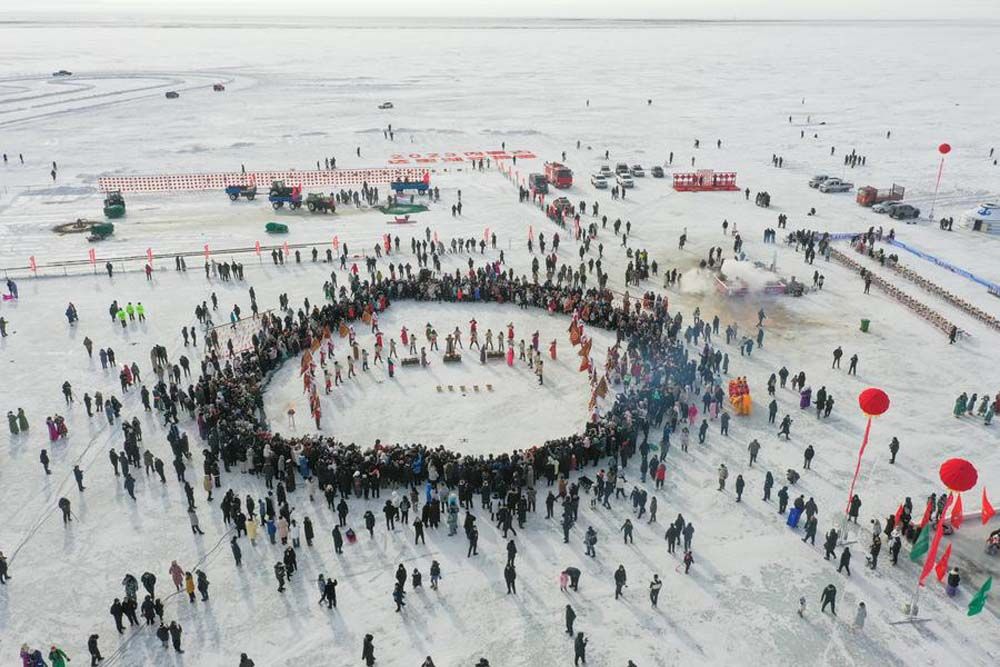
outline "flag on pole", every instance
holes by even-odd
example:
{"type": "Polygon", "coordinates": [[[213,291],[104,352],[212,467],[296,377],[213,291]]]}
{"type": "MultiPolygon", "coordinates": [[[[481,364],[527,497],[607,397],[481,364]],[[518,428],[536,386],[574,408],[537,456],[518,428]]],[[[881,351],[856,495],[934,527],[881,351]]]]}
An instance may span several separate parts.
{"type": "Polygon", "coordinates": [[[936,576],[939,582],[943,582],[947,572],[948,563],[952,549],[952,545],[949,544],[944,554],[935,567],[936,576]]]}
{"type": "Polygon", "coordinates": [[[982,493],[982,523],[985,525],[996,513],[995,509],[993,508],[988,499],[986,490],[984,486],[982,493]]]}
{"type": "Polygon", "coordinates": [[[88,250],[88,254],[89,260],[92,265],[96,265],[96,250],[92,248],[88,250]]]}
{"type": "Polygon", "coordinates": [[[894,526],[900,526],[901,517],[904,511],[904,507],[902,503],[897,507],[898,508],[895,514],[894,526]]]}
{"type": "Polygon", "coordinates": [[[919,579],[919,585],[923,586],[924,582],[934,566],[939,545],[942,538],[945,523],[944,514],[947,512],[953,496],[949,495],[946,501],[944,509],[939,518],[936,530],[926,559],[919,579]]]}
{"type": "Polygon", "coordinates": [[[340,237],[335,235],[332,240],[332,244],[335,250],[339,250],[339,244],[340,246],[339,238],[340,237]]]}
{"type": "Polygon", "coordinates": [[[147,258],[150,265],[154,264],[153,263],[154,256],[152,251],[151,248],[147,248],[146,253],[147,258]]]}
{"type": "Polygon", "coordinates": [[[963,505],[961,496],[959,493],[954,508],[951,515],[951,522],[954,529],[958,529],[963,521],[963,505]]]}
{"type": "Polygon", "coordinates": [[[910,552],[910,560],[913,562],[918,562],[922,556],[926,554],[929,548],[930,540],[930,526],[925,525],[922,529],[910,552]]]}
{"type": "Polygon", "coordinates": [[[210,256],[210,252],[209,245],[205,243],[204,248],[204,255],[206,260],[208,260],[210,256]]]}
{"type": "Polygon", "coordinates": [[[33,273],[37,273],[37,267],[36,260],[34,256],[30,256],[29,258],[29,262],[30,268],[33,273]]]}
{"type": "Polygon", "coordinates": [[[255,251],[258,256],[261,254],[261,245],[258,239],[256,242],[255,240],[255,251]]]}
{"type": "Polygon", "coordinates": [[[992,575],[986,581],[971,600],[968,609],[967,615],[972,616],[976,615],[982,611],[985,605],[986,597],[992,586],[992,575]]]}
{"type": "Polygon", "coordinates": [[[929,522],[931,517],[933,504],[929,499],[923,516],[923,517],[919,525],[922,530],[929,522]]]}

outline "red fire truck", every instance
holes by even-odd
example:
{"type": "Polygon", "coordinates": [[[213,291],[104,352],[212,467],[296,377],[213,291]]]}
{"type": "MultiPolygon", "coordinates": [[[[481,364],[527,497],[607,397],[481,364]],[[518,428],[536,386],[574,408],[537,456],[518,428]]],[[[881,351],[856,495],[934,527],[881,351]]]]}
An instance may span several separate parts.
{"type": "Polygon", "coordinates": [[[556,162],[545,162],[545,175],[548,182],[557,188],[563,189],[571,187],[573,182],[573,174],[571,170],[563,164],[556,162]]]}

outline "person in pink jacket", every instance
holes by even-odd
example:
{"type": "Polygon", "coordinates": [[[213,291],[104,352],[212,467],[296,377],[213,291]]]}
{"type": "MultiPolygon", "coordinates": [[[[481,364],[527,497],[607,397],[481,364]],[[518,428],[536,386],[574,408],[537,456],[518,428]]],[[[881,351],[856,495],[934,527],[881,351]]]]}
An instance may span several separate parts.
{"type": "Polygon", "coordinates": [[[697,418],[699,412],[697,407],[693,404],[691,404],[688,410],[688,414],[689,426],[693,427],[696,422],[697,418]]]}
{"type": "Polygon", "coordinates": [[[560,573],[559,581],[560,585],[560,591],[565,592],[568,590],[568,586],[569,578],[568,574],[564,571],[560,573]]]}
{"type": "Polygon", "coordinates": [[[287,544],[287,540],[289,532],[289,525],[287,521],[284,517],[280,517],[277,522],[277,533],[282,545],[283,544],[287,544]]]}
{"type": "Polygon", "coordinates": [[[664,484],[666,472],[666,467],[665,463],[661,462],[658,466],[656,470],[655,477],[655,488],[658,489],[662,488],[664,484]]]}
{"type": "Polygon", "coordinates": [[[169,573],[178,592],[181,590],[184,578],[184,570],[179,565],[176,560],[173,560],[169,569],[169,573]]]}

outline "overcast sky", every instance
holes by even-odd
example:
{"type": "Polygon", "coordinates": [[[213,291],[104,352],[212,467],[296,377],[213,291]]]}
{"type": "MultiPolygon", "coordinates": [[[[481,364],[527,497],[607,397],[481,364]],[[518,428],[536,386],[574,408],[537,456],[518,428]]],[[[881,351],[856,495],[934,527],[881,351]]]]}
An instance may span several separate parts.
{"type": "Polygon", "coordinates": [[[366,3],[353,0],[32,0],[28,3],[0,2],[0,15],[30,16],[33,12],[87,14],[123,14],[139,12],[150,14],[200,16],[226,14],[281,15],[298,18],[320,15],[347,16],[521,17],[705,19],[924,19],[1000,19],[1000,0],[545,0],[381,0],[366,3]]]}

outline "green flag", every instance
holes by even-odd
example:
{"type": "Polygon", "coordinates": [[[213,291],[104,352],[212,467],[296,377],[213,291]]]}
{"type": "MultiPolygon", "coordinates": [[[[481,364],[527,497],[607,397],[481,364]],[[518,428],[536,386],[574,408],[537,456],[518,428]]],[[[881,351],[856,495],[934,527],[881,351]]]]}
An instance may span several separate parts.
{"type": "Polygon", "coordinates": [[[927,523],[921,531],[910,552],[910,558],[912,562],[917,562],[929,551],[931,524],[927,523]]]}
{"type": "Polygon", "coordinates": [[[992,577],[991,575],[975,595],[970,602],[967,615],[969,616],[973,616],[981,612],[985,606],[987,595],[991,588],[992,584],[992,577]]]}

